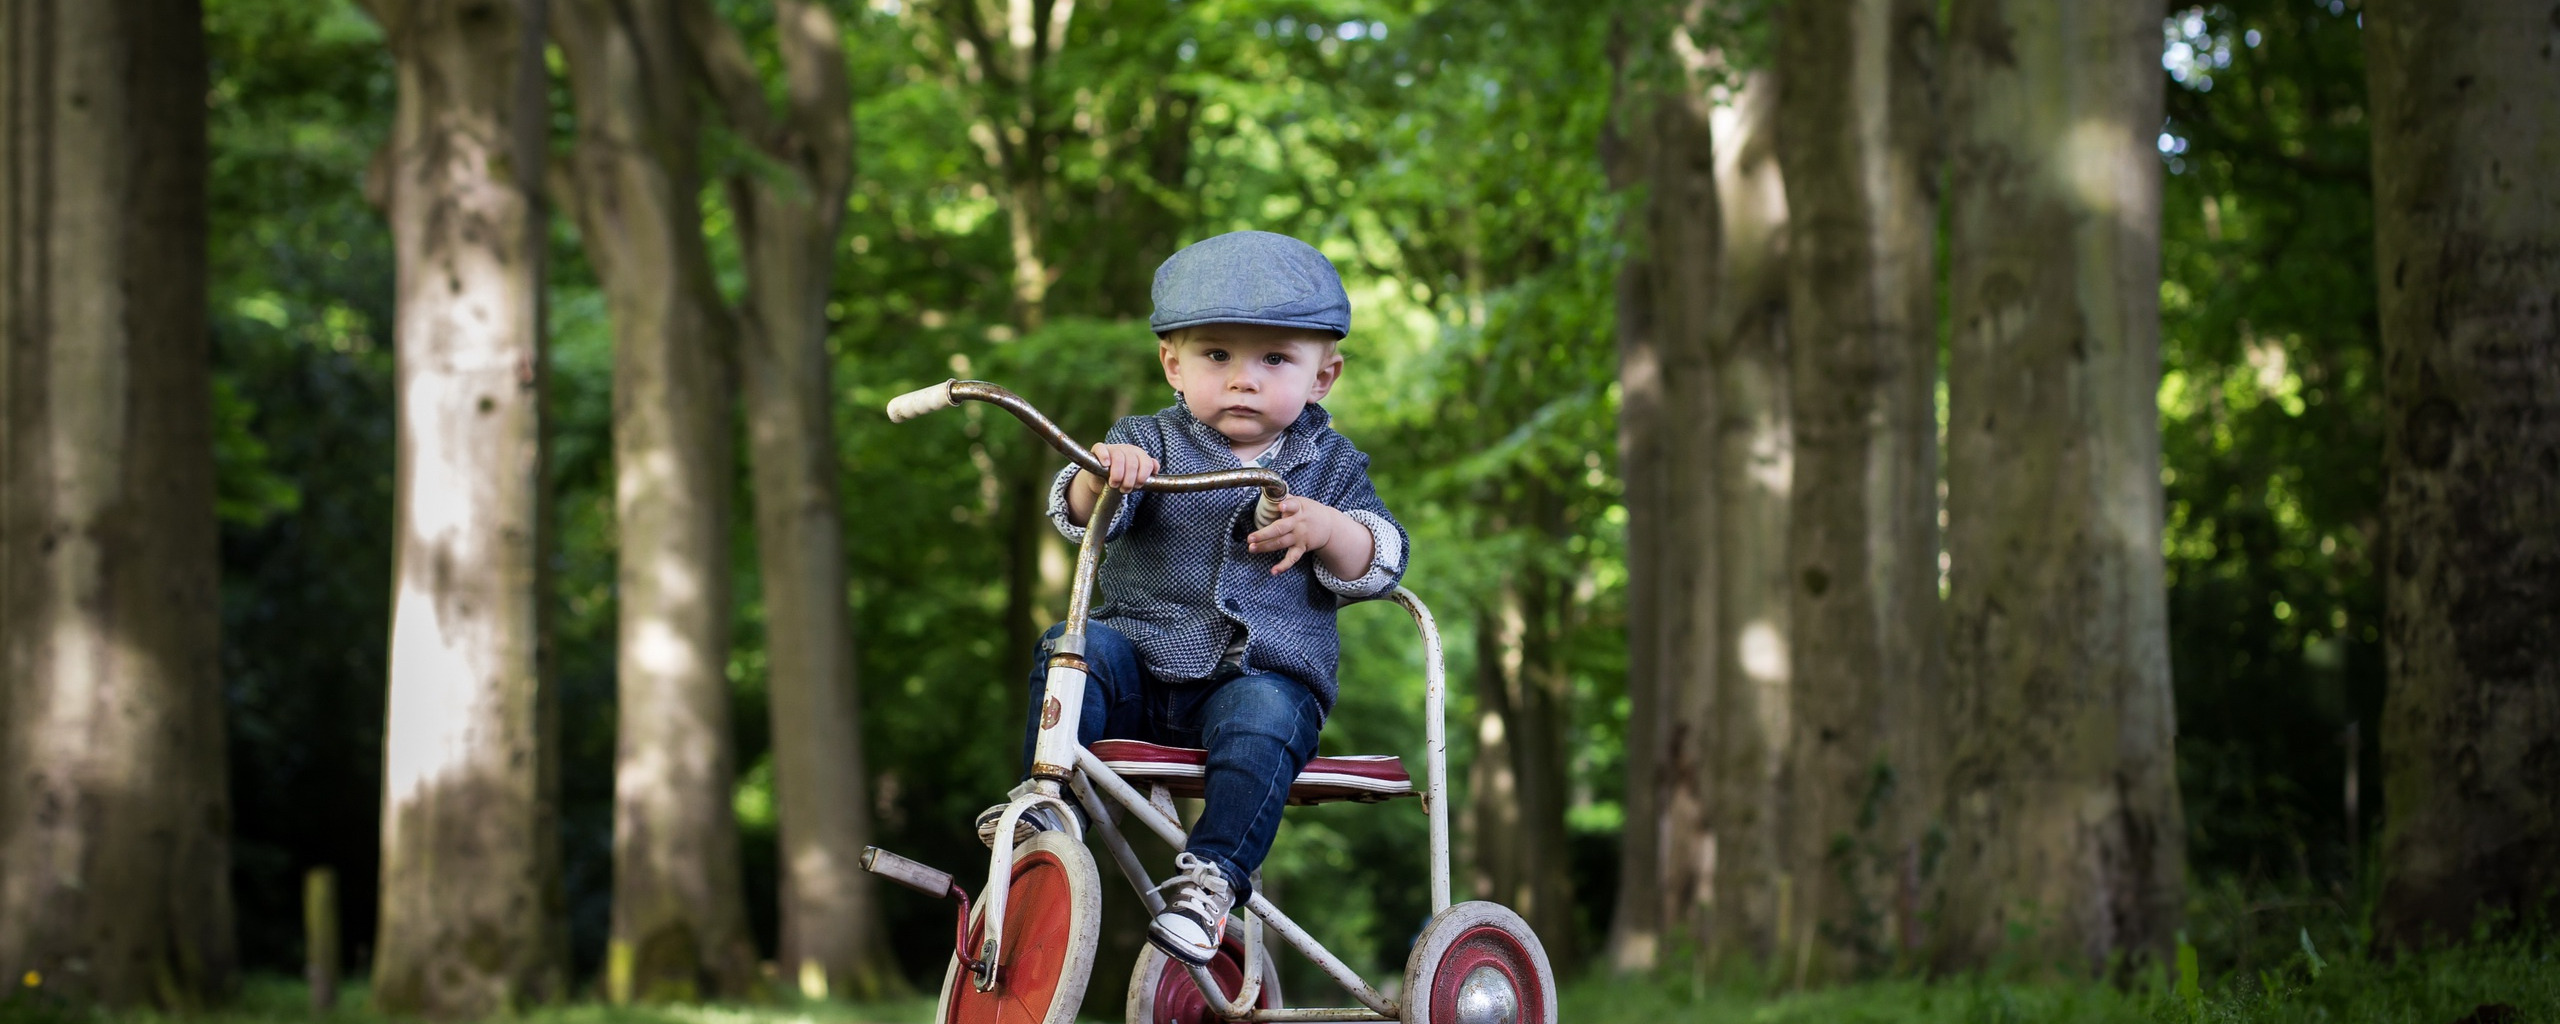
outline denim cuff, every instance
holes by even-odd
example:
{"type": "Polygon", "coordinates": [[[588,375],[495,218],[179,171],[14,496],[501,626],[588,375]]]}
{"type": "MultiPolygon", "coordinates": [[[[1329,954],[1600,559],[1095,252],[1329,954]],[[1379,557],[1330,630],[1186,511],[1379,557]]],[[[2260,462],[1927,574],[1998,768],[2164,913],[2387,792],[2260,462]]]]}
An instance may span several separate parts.
{"type": "Polygon", "coordinates": [[[1376,597],[1392,589],[1396,581],[1396,571],[1403,561],[1402,534],[1382,517],[1365,510],[1353,509],[1344,513],[1369,530],[1373,539],[1373,556],[1365,573],[1351,580],[1343,580],[1329,571],[1320,559],[1311,559],[1319,583],[1340,597],[1355,599],[1376,597]]]}

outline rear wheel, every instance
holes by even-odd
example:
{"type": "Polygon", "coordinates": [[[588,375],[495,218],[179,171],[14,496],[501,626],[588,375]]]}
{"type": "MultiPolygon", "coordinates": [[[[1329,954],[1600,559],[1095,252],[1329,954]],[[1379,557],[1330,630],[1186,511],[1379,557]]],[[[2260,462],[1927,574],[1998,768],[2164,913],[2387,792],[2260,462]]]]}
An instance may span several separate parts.
{"type": "MultiPolygon", "coordinates": [[[[1071,1024],[1081,1004],[1093,963],[1099,924],[1099,878],[1090,851],[1062,832],[1041,832],[1016,847],[1006,909],[996,986],[990,991],[978,991],[972,973],[954,957],[947,969],[937,1007],[937,1024],[1071,1024]]],[[[972,931],[982,945],[987,933],[983,902],[972,913],[972,931]]]]}
{"type": "MultiPolygon", "coordinates": [[[[1128,989],[1127,1024],[1221,1024],[1222,1020],[1214,1011],[1185,966],[1151,944],[1143,947],[1128,989]]],[[[1222,941],[1220,953],[1208,967],[1223,992],[1231,996],[1242,986],[1245,944],[1232,921],[1222,941]]],[[[1256,1009],[1276,1009],[1284,1006],[1276,967],[1267,944],[1263,949],[1262,984],[1254,1004],[1256,1009]]]]}
{"type": "Polygon", "coordinates": [[[1551,965],[1537,937],[1515,912],[1492,902],[1470,902],[1453,905],[1429,921],[1408,959],[1402,1024],[1553,1024],[1557,1019],[1557,997],[1551,965]]]}

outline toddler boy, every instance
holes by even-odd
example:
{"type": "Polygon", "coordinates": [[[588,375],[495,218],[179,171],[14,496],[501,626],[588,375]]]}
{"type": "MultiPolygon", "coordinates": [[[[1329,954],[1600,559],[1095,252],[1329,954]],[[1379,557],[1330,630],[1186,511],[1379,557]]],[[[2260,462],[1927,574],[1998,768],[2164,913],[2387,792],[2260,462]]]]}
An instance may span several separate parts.
{"type": "MultiPolygon", "coordinates": [[[[1343,371],[1337,346],[1349,327],[1349,300],[1330,261],[1303,241],[1267,232],[1235,232],[1187,246],[1160,266],[1152,286],[1159,361],[1179,400],[1161,412],[1122,419],[1095,448],[1106,476],[1068,467],[1052,489],[1049,511],[1060,532],[1080,543],[1106,482],[1125,491],[1158,472],[1184,474],[1258,466],[1280,472],[1292,490],[1274,524],[1255,530],[1251,487],[1189,494],[1130,492],[1104,530],[1109,554],[1100,571],[1101,603],[1088,624],[1085,655],[1089,668],[1079,739],[1127,738],[1207,750],[1204,807],[1165,887],[1167,908],[1150,924],[1150,941],[1186,964],[1203,964],[1215,957],[1229,910],[1251,895],[1252,877],[1274,840],[1290,784],[1315,753],[1319,731],[1337,696],[1337,606],[1391,592],[1406,567],[1407,537],[1377,496],[1366,474],[1368,458],[1332,428],[1320,402],[1343,371]]],[[[1029,764],[1045,690],[1045,667],[1064,625],[1049,630],[1033,663],[1023,763],[1029,764]]],[[[1030,828],[1057,827],[1047,811],[1036,808],[1024,818],[1030,828]]],[[[981,823],[990,839],[998,806],[981,823]]]]}

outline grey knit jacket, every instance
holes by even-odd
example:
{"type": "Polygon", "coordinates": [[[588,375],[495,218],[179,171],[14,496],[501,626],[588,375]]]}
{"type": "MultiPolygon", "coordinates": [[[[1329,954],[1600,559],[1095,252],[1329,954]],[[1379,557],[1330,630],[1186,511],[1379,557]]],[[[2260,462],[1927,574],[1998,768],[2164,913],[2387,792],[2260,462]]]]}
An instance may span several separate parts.
{"type": "MultiPolygon", "coordinates": [[[[1292,494],[1325,503],[1371,529],[1375,542],[1371,567],[1358,579],[1340,580],[1309,555],[1278,577],[1269,572],[1286,552],[1254,553],[1246,547],[1256,490],[1240,488],[1189,494],[1137,492],[1128,496],[1106,529],[1106,559],[1099,574],[1100,604],[1093,618],[1129,636],[1151,675],[1175,685],[1211,678],[1242,631],[1242,671],[1283,674],[1309,687],[1328,715],[1336,699],[1339,646],[1334,613],[1340,604],[1386,595],[1407,569],[1408,537],[1379,499],[1367,475],[1368,457],[1330,427],[1328,413],[1311,403],[1260,461],[1286,479],[1292,494]]],[[[1124,418],[1111,428],[1105,441],[1138,446],[1160,461],[1160,473],[1186,474],[1240,467],[1224,436],[1193,417],[1180,402],[1154,414],[1124,418]]],[[[1069,541],[1081,543],[1086,531],[1068,521],[1066,498],[1077,471],[1072,465],[1059,475],[1050,493],[1049,514],[1069,541]]]]}

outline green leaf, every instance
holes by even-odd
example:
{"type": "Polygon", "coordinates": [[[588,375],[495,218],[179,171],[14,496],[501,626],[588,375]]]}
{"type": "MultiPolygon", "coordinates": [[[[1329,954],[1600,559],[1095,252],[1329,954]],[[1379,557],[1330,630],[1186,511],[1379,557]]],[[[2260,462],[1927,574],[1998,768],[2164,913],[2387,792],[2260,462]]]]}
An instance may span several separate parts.
{"type": "Polygon", "coordinates": [[[2176,956],[2178,973],[2175,990],[2177,996],[2186,1007],[2191,1019],[2202,1019],[2202,999],[2197,949],[2189,940],[2183,929],[2177,935],[2176,956]]]}
{"type": "Polygon", "coordinates": [[[2300,945],[2305,957],[2312,978],[2316,981],[2327,966],[2324,959],[2319,955],[2306,927],[2300,930],[2299,937],[2300,945]]]}

